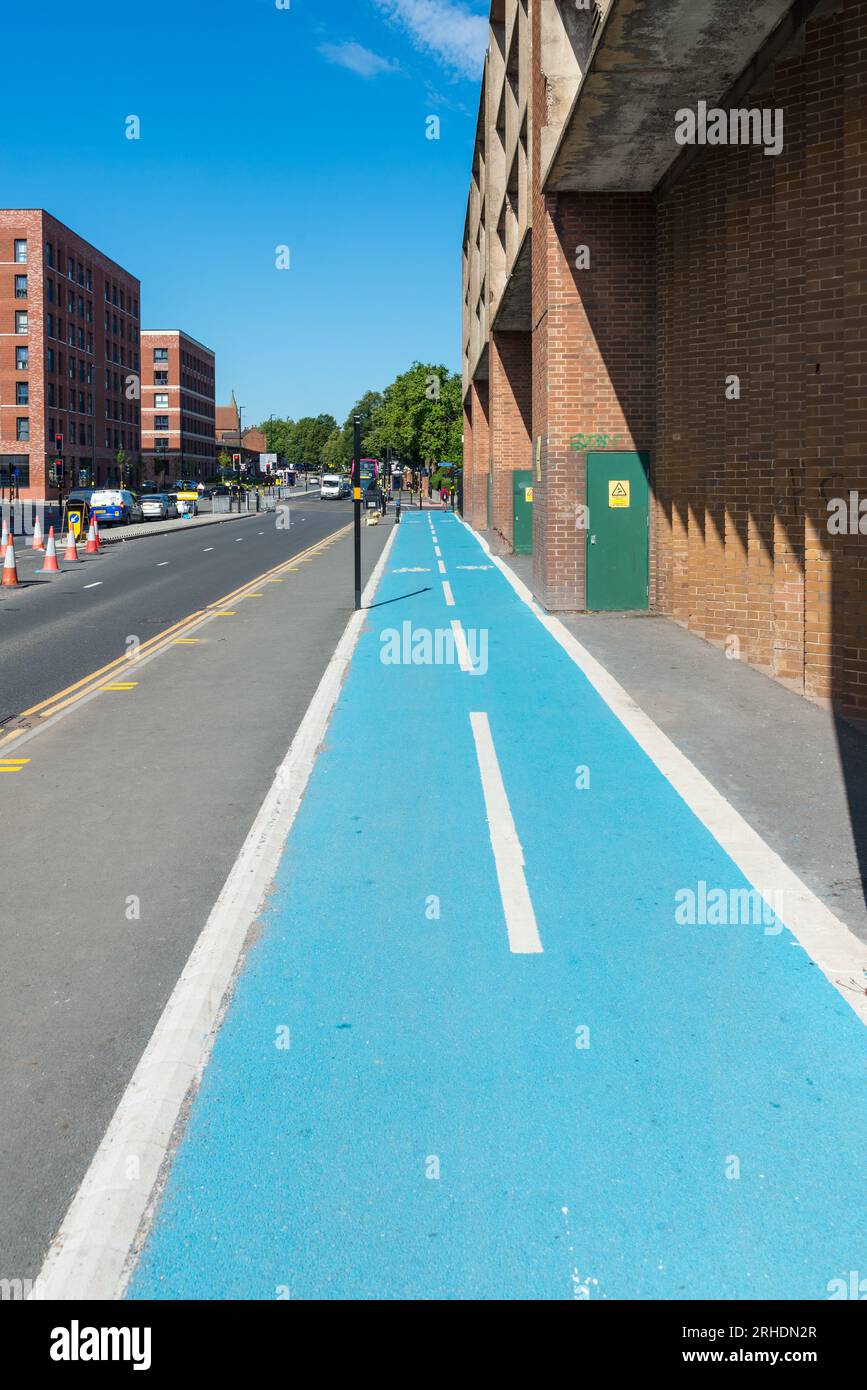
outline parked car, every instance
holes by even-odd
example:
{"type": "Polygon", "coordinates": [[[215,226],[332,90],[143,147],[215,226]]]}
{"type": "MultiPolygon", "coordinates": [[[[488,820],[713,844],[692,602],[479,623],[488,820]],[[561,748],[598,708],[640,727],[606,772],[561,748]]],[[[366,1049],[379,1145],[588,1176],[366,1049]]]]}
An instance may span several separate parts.
{"type": "Polygon", "coordinates": [[[145,520],[158,520],[177,519],[179,515],[178,506],[173,496],[165,493],[155,493],[142,498],[141,507],[145,520]]]}
{"type": "Polygon", "coordinates": [[[143,518],[142,506],[136,494],[126,489],[98,489],[90,495],[90,511],[101,525],[119,524],[124,525],[141,522],[143,518]]]}

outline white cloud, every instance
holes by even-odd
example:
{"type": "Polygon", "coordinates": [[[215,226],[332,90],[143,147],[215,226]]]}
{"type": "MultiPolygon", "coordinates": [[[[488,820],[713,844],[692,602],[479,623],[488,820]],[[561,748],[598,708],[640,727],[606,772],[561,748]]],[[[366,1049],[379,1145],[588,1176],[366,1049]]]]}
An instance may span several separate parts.
{"type": "Polygon", "coordinates": [[[371,78],[385,72],[397,71],[399,67],[397,63],[378,55],[355,42],[346,42],[338,44],[325,44],[320,46],[319,51],[329,62],[346,68],[365,78],[371,78]]]}
{"type": "Polygon", "coordinates": [[[375,0],[376,5],[388,18],[401,24],[407,31],[416,47],[431,54],[464,78],[475,81],[480,78],[484,56],[489,40],[489,25],[487,16],[472,12],[461,0],[375,0]]]}

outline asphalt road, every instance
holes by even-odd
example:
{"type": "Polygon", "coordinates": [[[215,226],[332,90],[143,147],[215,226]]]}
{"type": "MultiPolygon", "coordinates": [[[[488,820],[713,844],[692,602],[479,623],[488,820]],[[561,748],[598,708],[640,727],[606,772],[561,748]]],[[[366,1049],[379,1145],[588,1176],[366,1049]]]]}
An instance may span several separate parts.
{"type": "MultiPolygon", "coordinates": [[[[310,500],[305,504],[289,501],[288,526],[278,527],[276,514],[264,513],[190,531],[185,530],[107,546],[100,556],[66,569],[61,576],[40,576],[37,571],[41,558],[32,552],[17,550],[22,588],[0,592],[0,724],[125,653],[130,636],[146,640],[345,525],[352,518],[352,503],[310,500]]],[[[352,574],[347,574],[347,591],[351,600],[352,574]]]]}

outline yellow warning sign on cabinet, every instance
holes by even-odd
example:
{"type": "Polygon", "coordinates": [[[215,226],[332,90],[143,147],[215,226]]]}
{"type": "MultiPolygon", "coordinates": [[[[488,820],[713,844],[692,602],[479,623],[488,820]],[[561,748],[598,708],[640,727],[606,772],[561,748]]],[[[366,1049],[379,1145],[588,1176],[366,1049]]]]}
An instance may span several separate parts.
{"type": "Polygon", "coordinates": [[[531,486],[529,487],[525,487],[525,503],[533,503],[533,487],[531,486]]]}
{"type": "Polygon", "coordinates": [[[609,480],[609,508],[630,508],[630,482],[627,480],[609,480]]]}

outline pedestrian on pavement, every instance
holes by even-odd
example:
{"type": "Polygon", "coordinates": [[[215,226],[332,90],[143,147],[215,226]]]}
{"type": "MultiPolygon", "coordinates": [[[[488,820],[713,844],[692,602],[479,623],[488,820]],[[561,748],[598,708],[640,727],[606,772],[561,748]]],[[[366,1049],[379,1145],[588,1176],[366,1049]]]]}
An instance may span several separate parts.
{"type": "Polygon", "coordinates": [[[399,493],[395,501],[395,524],[400,524],[401,516],[401,497],[399,493]]]}

